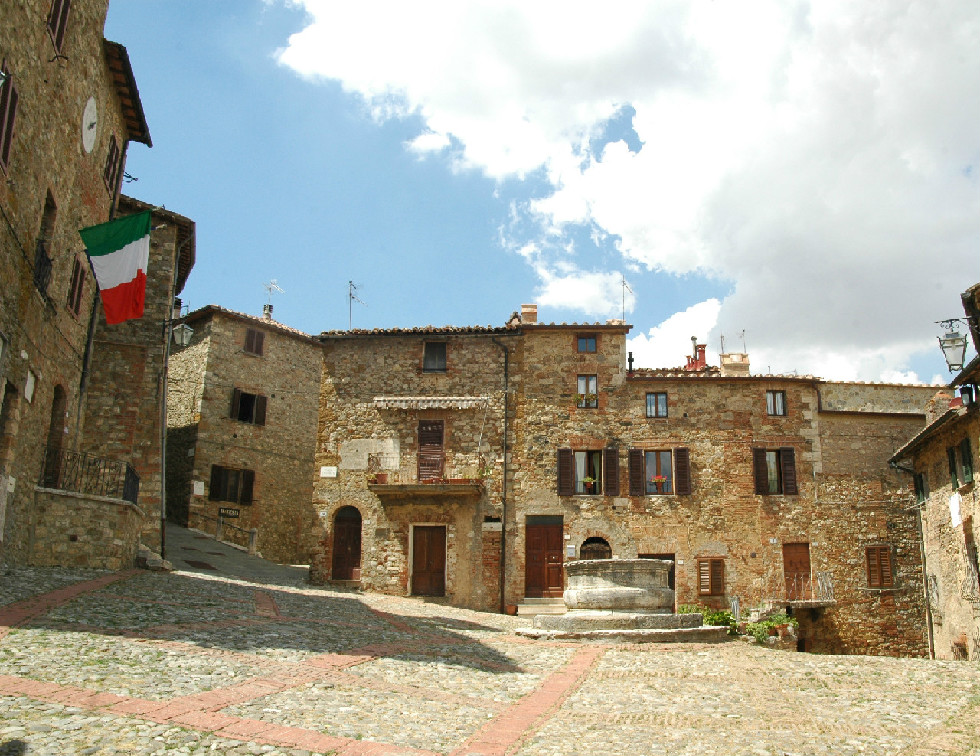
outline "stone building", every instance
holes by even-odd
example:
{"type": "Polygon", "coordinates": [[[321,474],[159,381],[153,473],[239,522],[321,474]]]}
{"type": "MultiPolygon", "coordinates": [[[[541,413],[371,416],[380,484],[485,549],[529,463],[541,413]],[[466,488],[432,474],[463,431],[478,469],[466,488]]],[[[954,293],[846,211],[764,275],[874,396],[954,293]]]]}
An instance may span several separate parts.
{"type": "MultiPolygon", "coordinates": [[[[125,48],[102,37],[108,1],[98,0],[12,2],[3,0],[0,33],[0,216],[0,385],[0,557],[3,561],[118,566],[133,561],[135,533],[141,530],[146,513],[133,503],[122,504],[126,467],[144,432],[159,435],[160,421],[132,436],[132,446],[110,444],[111,459],[90,460],[76,453],[103,446],[94,431],[85,437],[97,419],[87,416],[87,394],[101,378],[96,375],[95,357],[120,331],[98,326],[101,306],[77,230],[114,218],[129,144],[151,144],[134,77],[125,48]],[[91,486],[75,486],[94,465],[101,465],[119,485],[109,496],[94,495],[91,486]]],[[[148,377],[160,355],[150,351],[143,366],[148,377]]],[[[168,302],[172,283],[151,295],[168,302]]]]}
{"type": "Polygon", "coordinates": [[[581,558],[654,557],[671,560],[678,603],[791,609],[801,621],[801,648],[817,651],[922,654],[926,651],[919,551],[908,483],[886,464],[892,450],[916,433],[934,388],[830,382],[807,376],[751,376],[747,355],[724,355],[721,369],[707,366],[700,344],[683,369],[635,369],[625,347],[630,326],[620,321],[594,324],[539,324],[532,304],[502,328],[454,328],[326,333],[313,499],[325,531],[310,571],[313,580],[355,580],[372,591],[447,596],[452,602],[477,608],[514,610],[533,602],[561,601],[564,561],[581,558]]]}
{"type": "MultiPolygon", "coordinates": [[[[980,357],[976,356],[954,378],[948,390],[938,393],[931,404],[926,427],[895,452],[891,459],[892,465],[913,477],[924,561],[925,589],[928,599],[928,627],[931,650],[937,659],[980,659],[980,565],[977,560],[980,540],[980,501],[975,485],[980,439],[980,398],[977,393],[980,382],[980,357]]],[[[974,348],[980,347],[980,283],[963,293],[962,300],[974,348]]]]}
{"type": "Polygon", "coordinates": [[[167,434],[167,510],[170,521],[214,532],[220,513],[224,537],[248,546],[249,531],[257,530],[257,547],[266,558],[287,563],[309,563],[316,522],[312,500],[322,348],[317,340],[271,319],[271,304],[262,319],[211,305],[192,312],[182,320],[195,331],[187,348],[175,348],[170,357],[167,434]]]}

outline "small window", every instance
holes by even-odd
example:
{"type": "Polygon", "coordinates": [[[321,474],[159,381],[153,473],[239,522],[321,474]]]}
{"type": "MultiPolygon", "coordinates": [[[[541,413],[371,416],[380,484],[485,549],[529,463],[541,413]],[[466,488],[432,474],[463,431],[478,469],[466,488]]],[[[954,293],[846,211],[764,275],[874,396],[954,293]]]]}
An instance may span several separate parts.
{"type": "Polygon", "coordinates": [[[798,493],[795,464],[795,450],[789,447],[774,450],[766,449],[753,449],[753,458],[755,493],[759,495],[770,495],[774,494],[797,495],[798,493]]]}
{"type": "Polygon", "coordinates": [[[264,332],[257,329],[247,328],[243,350],[247,353],[259,356],[263,355],[264,337],[264,332]]]}
{"type": "Polygon", "coordinates": [[[645,493],[649,495],[670,494],[674,492],[673,486],[672,451],[645,451],[645,493]]]}
{"type": "Polygon", "coordinates": [[[891,547],[887,545],[866,547],[866,553],[868,586],[872,588],[890,588],[894,586],[893,568],[891,554],[891,547]]]}
{"type": "Polygon", "coordinates": [[[786,400],[784,391],[773,391],[771,390],[766,392],[767,414],[771,416],[786,416],[786,400]]]}
{"type": "Polygon", "coordinates": [[[947,447],[947,453],[950,476],[951,486],[954,489],[959,488],[960,484],[957,469],[957,451],[956,447],[947,447]]]}
{"type": "Polygon", "coordinates": [[[208,498],[213,501],[222,501],[245,505],[253,504],[254,471],[247,469],[238,469],[212,465],[208,498]]]}
{"type": "Polygon", "coordinates": [[[578,375],[577,382],[576,407],[581,408],[598,408],[597,391],[597,375],[578,375]]]}
{"type": "Polygon", "coordinates": [[[447,346],[445,342],[425,342],[424,346],[423,367],[423,372],[446,372],[447,366],[447,346]]]}
{"type": "Polygon", "coordinates": [[[920,504],[925,502],[928,496],[927,483],[924,473],[915,473],[913,476],[913,482],[916,500],[916,502],[920,504]]]}
{"type": "Polygon", "coordinates": [[[574,451],[574,494],[589,495],[596,495],[602,493],[602,451],[598,450],[574,451]]]}
{"type": "Polygon", "coordinates": [[[970,440],[966,438],[961,441],[959,446],[962,475],[962,479],[964,484],[973,482],[974,475],[970,440]]]}
{"type": "Polygon", "coordinates": [[[646,416],[653,418],[666,418],[668,414],[667,392],[659,392],[657,393],[646,393],[646,416]]]}
{"type": "Polygon", "coordinates": [[[73,263],[71,279],[66,306],[73,315],[78,317],[80,312],[82,296],[84,291],[85,273],[83,266],[77,255],[73,263]]]}
{"type": "Polygon", "coordinates": [[[50,192],[46,196],[39,233],[37,238],[35,250],[34,282],[36,289],[47,298],[53,268],[51,256],[51,247],[54,236],[57,213],[57,207],[50,192]]]}
{"type": "Polygon", "coordinates": [[[698,594],[704,596],[721,596],[725,594],[725,581],[724,558],[698,558],[698,594]]]}
{"type": "Polygon", "coordinates": [[[267,397],[261,395],[244,392],[236,388],[233,390],[230,417],[238,421],[258,425],[265,425],[266,419],[267,397]]]}
{"type": "Polygon", "coordinates": [[[577,337],[577,351],[580,353],[596,353],[597,349],[597,337],[593,334],[589,334],[587,335],[581,335],[577,337]]]}
{"type": "Polygon", "coordinates": [[[103,176],[105,184],[110,193],[114,193],[116,189],[117,179],[121,161],[121,154],[115,136],[111,134],[103,176]]]}
{"type": "Polygon", "coordinates": [[[13,139],[15,119],[18,101],[18,93],[5,60],[0,65],[0,117],[0,166],[5,172],[8,168],[13,139]]]}
{"type": "Polygon", "coordinates": [[[67,21],[71,4],[70,0],[53,0],[47,23],[47,27],[56,51],[60,53],[62,49],[65,34],[67,27],[67,21]]]}

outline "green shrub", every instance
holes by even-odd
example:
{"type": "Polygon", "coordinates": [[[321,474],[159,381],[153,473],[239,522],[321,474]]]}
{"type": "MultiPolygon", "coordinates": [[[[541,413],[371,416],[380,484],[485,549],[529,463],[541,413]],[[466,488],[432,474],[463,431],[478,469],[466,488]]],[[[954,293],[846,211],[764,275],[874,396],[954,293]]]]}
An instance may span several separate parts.
{"type": "Polygon", "coordinates": [[[680,604],[677,610],[677,614],[686,614],[701,613],[704,625],[711,626],[728,626],[728,635],[737,635],[737,628],[735,620],[730,611],[726,610],[716,610],[705,606],[693,604],[680,604]]]}
{"type": "Polygon", "coordinates": [[[775,614],[759,622],[747,624],[745,630],[747,634],[751,635],[760,643],[765,643],[770,634],[770,629],[780,625],[789,624],[797,628],[800,626],[798,620],[785,614],[775,614]]]}

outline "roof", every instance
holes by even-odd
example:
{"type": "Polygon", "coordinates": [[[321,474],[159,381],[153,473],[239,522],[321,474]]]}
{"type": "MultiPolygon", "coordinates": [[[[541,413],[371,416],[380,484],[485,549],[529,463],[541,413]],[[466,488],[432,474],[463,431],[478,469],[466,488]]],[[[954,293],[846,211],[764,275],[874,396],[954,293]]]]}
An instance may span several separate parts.
{"type": "Polygon", "coordinates": [[[176,228],[177,262],[177,273],[174,294],[180,294],[196,261],[196,226],[195,222],[186,217],[162,207],[156,207],[150,204],[121,194],[119,206],[137,212],[152,210],[154,216],[163,217],[176,228]]]}
{"type": "Polygon", "coordinates": [[[571,323],[564,322],[558,323],[553,322],[547,323],[540,322],[528,323],[520,322],[520,327],[526,331],[545,330],[602,331],[607,331],[627,333],[634,327],[622,320],[611,320],[604,323],[595,322],[593,323],[579,323],[575,322],[571,323]]]}
{"type": "Polygon", "coordinates": [[[184,316],[180,321],[187,323],[193,323],[212,318],[215,314],[262,327],[268,330],[276,331],[285,335],[318,345],[319,341],[316,337],[281,323],[270,318],[254,316],[224,308],[217,305],[207,305],[184,316]]]}
{"type": "Polygon", "coordinates": [[[140,142],[152,148],[152,143],[127,50],[123,45],[103,39],[105,55],[111,79],[118,95],[130,140],[140,142]]]}
{"type": "Polygon", "coordinates": [[[888,461],[894,463],[906,458],[924,445],[927,440],[941,427],[953,420],[966,415],[971,410],[961,405],[950,408],[914,436],[893,454],[888,461]]]}
{"type": "Polygon", "coordinates": [[[439,327],[429,326],[409,328],[337,330],[321,332],[318,338],[322,341],[382,337],[450,336],[459,335],[515,335],[520,332],[519,328],[513,326],[495,327],[489,326],[447,326],[439,327]]]}

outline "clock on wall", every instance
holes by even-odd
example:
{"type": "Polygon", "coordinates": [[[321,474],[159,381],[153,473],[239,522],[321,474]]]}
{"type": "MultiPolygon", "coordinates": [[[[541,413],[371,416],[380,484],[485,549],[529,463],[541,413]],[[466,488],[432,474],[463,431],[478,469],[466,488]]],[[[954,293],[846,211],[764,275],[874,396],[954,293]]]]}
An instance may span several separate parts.
{"type": "Polygon", "coordinates": [[[97,106],[94,97],[90,97],[85,106],[82,117],[82,144],[86,153],[91,153],[94,147],[96,138],[98,117],[97,112],[97,106]]]}

